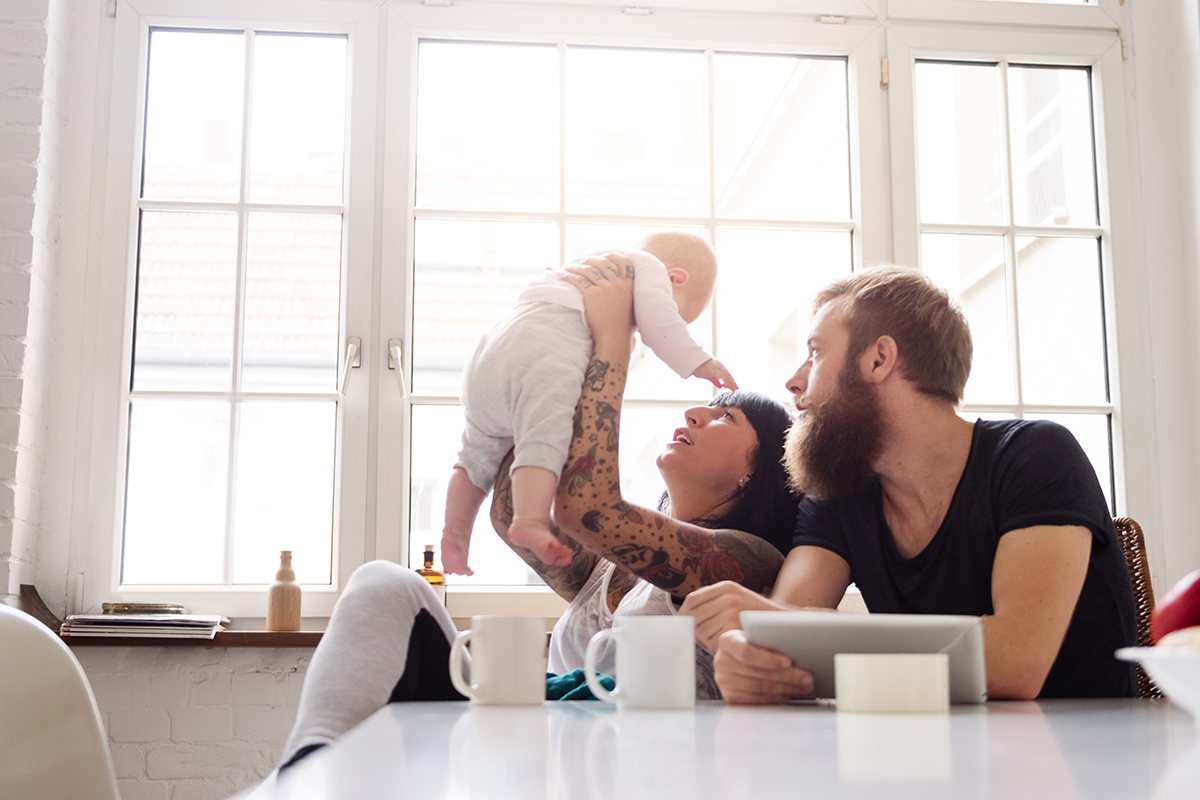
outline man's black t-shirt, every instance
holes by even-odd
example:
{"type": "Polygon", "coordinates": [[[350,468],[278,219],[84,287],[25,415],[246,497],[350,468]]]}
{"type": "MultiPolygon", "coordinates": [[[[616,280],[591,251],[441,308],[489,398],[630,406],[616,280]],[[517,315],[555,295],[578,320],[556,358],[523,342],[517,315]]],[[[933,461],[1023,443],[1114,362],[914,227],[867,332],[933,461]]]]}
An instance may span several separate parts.
{"type": "Polygon", "coordinates": [[[877,480],[859,494],[837,501],[820,502],[807,499],[801,504],[793,546],[812,545],[831,550],[845,560],[870,612],[992,615],[991,578],[998,541],[1006,532],[1041,525],[1088,527],[1092,535],[1091,554],[1084,584],[1063,642],[1039,696],[1043,698],[1134,696],[1133,667],[1113,658],[1115,649],[1137,643],[1134,602],[1129,575],[1099,483],[1087,458],[1070,432],[1055,423],[1040,421],[982,421],[976,421],[968,461],[940,528],[927,546],[911,560],[901,556],[884,518],[881,486],[877,480]]]}

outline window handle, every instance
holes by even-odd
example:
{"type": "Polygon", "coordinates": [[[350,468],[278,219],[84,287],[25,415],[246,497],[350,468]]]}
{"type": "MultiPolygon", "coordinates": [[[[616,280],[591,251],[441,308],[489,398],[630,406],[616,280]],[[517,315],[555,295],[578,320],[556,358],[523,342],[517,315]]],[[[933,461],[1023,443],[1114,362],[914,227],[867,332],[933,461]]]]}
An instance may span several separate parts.
{"type": "Polygon", "coordinates": [[[409,395],[406,383],[405,374],[402,358],[402,340],[397,338],[388,339],[389,356],[388,369],[395,370],[398,384],[402,399],[406,399],[409,395]]]}
{"type": "Polygon", "coordinates": [[[347,389],[352,369],[360,367],[361,363],[360,353],[361,349],[361,337],[349,337],[347,341],[347,345],[345,361],[342,378],[340,386],[340,393],[345,396],[347,389]]]}

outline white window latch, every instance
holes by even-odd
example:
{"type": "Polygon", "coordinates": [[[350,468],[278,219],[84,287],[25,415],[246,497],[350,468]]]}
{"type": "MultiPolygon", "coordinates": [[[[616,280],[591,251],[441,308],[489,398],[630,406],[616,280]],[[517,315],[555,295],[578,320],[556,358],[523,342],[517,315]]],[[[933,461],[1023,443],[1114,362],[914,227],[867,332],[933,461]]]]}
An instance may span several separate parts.
{"type": "Polygon", "coordinates": [[[361,366],[361,337],[349,337],[347,341],[347,345],[345,361],[342,378],[340,385],[340,393],[345,396],[352,368],[357,368],[361,366]]]}
{"type": "Polygon", "coordinates": [[[389,353],[388,368],[395,371],[400,392],[402,399],[406,399],[409,395],[406,383],[405,372],[403,365],[402,354],[402,340],[397,338],[388,339],[388,349],[389,353]]]}

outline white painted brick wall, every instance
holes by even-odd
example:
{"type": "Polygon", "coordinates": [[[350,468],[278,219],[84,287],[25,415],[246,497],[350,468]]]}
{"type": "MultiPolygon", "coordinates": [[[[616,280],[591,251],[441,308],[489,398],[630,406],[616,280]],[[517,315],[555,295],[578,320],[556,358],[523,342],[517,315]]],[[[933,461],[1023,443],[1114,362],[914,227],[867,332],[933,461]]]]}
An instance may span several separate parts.
{"type": "Polygon", "coordinates": [[[301,685],[313,650],[309,648],[124,647],[85,646],[73,648],[88,677],[106,725],[123,800],[220,800],[259,783],[277,765],[296,713],[301,685]]]}
{"type": "Polygon", "coordinates": [[[58,265],[61,200],[60,152],[67,119],[66,64],[70,48],[70,6],[63,0],[6,0],[0,6],[0,378],[5,382],[0,397],[0,598],[11,597],[21,582],[34,582],[40,528],[41,480],[44,462],[45,397],[42,388],[46,383],[53,320],[51,311],[58,265]]]}

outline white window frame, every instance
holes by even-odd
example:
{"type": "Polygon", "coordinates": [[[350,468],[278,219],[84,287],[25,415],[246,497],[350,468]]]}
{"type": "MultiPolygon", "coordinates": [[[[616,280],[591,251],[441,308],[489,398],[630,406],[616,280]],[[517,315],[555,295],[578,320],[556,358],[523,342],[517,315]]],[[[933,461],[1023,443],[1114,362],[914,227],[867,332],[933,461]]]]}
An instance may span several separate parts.
{"type": "MultiPolygon", "coordinates": [[[[373,557],[405,563],[408,550],[408,453],[411,401],[402,398],[389,363],[388,340],[401,339],[404,370],[410,374],[416,63],[420,38],[539,41],[844,56],[849,58],[854,267],[885,262],[919,263],[911,64],[917,57],[949,57],[1089,65],[1094,76],[1102,219],[1117,511],[1159,508],[1151,470],[1126,470],[1126,465],[1153,463],[1155,442],[1147,288],[1135,265],[1138,236],[1132,222],[1121,32],[1129,12],[1119,0],[1073,5],[1007,0],[659,0],[649,16],[622,12],[630,4],[611,0],[550,0],[521,3],[481,0],[466,7],[436,7],[398,0],[117,0],[110,75],[99,77],[92,210],[88,281],[81,320],[61,320],[62,330],[80,335],[83,372],[72,452],[75,458],[69,567],[71,610],[91,610],[102,600],[168,599],[232,616],[262,617],[266,603],[263,587],[118,587],[127,416],[123,402],[128,385],[140,137],[147,32],[151,26],[249,28],[347,33],[351,44],[351,133],[348,148],[346,336],[362,337],[362,360],[341,407],[340,448],[333,584],[305,592],[304,616],[327,616],[350,571],[373,557]],[[890,88],[880,88],[881,56],[890,66],[890,88]]],[[[563,603],[548,591],[522,588],[449,593],[454,616],[482,613],[558,614],[563,603]]]]}
{"type": "Polygon", "coordinates": [[[1109,29],[1115,30],[1125,24],[1128,18],[1128,11],[1122,0],[1087,0],[1087,4],[1040,2],[1036,0],[892,0],[887,14],[891,20],[907,20],[933,22],[961,22],[1048,27],[1109,29]]]}
{"type": "MultiPolygon", "coordinates": [[[[148,40],[151,28],[253,29],[344,34],[349,40],[348,124],[343,254],[344,260],[341,337],[361,336],[364,362],[373,356],[371,279],[374,252],[373,211],[375,196],[375,100],[378,55],[377,8],[358,0],[302,7],[280,0],[257,0],[245,3],[173,3],[166,0],[118,0],[109,111],[106,196],[104,202],[104,236],[98,291],[90,302],[107,313],[96,313],[94,326],[96,373],[91,412],[92,481],[89,502],[90,522],[85,567],[75,586],[75,608],[97,611],[100,602],[168,600],[186,605],[196,613],[220,613],[233,617],[264,617],[266,585],[121,585],[120,580],[130,376],[138,210],[148,40]]],[[[366,536],[369,370],[355,370],[346,395],[339,400],[334,513],[334,546],[330,585],[304,586],[303,616],[327,617],[348,574],[365,559],[366,536]]],[[[340,346],[339,367],[346,356],[340,346]]]]}
{"type": "MultiPolygon", "coordinates": [[[[920,59],[1003,62],[1087,67],[1091,69],[1095,119],[1095,139],[1101,249],[1110,403],[1084,407],[1060,406],[1062,413],[1089,411],[1112,414],[1112,460],[1115,488],[1113,502],[1119,516],[1130,509],[1152,507],[1156,501],[1155,489],[1143,475],[1126,471],[1126,463],[1144,463],[1153,456],[1147,445],[1152,441],[1153,397],[1151,386],[1148,316],[1143,284],[1134,271],[1134,235],[1126,141],[1121,36],[1115,31],[1067,31],[1042,28],[994,29],[897,23],[889,26],[887,44],[891,78],[889,108],[893,171],[893,213],[896,259],[902,263],[920,265],[919,200],[916,169],[916,132],[914,98],[915,63],[920,59]]],[[[1003,410],[1022,415],[1026,407],[1013,403],[994,407],[970,406],[982,410],[1003,410]]],[[[1050,410],[1039,404],[1037,412],[1050,410]]]]}

